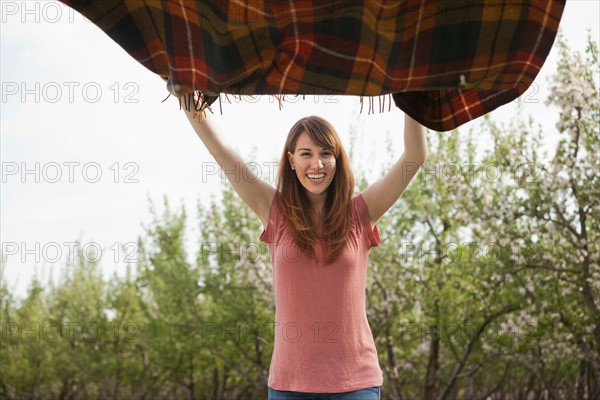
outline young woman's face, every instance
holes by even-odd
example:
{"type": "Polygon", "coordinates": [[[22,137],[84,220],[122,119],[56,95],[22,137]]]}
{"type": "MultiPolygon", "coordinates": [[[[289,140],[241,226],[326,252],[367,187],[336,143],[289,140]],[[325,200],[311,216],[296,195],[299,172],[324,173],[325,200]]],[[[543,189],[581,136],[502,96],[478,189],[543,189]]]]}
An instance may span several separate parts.
{"type": "Polygon", "coordinates": [[[313,141],[306,132],[302,132],[297,140],[294,153],[288,152],[289,161],[303,187],[310,193],[317,195],[323,194],[330,185],[334,177],[336,169],[336,160],[333,151],[330,149],[324,148],[313,141]]]}

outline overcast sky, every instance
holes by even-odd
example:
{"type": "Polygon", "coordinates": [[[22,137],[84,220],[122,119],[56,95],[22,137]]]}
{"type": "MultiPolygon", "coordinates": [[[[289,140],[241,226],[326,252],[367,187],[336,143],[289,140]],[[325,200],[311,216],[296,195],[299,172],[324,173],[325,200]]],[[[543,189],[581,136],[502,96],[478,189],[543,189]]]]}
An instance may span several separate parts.
{"type": "MultiPolygon", "coordinates": [[[[123,272],[123,260],[136,257],[134,243],[150,220],[149,198],[162,210],[162,195],[167,195],[173,208],[185,204],[189,216],[189,247],[195,249],[196,201],[208,204],[211,194],[219,195],[223,179],[215,170],[212,158],[195,135],[173,97],[162,103],[168,93],[162,80],[139,64],[98,28],[75,12],[57,2],[1,1],[2,11],[0,68],[2,85],[1,120],[1,159],[2,167],[0,231],[6,277],[12,290],[20,296],[25,294],[34,269],[45,277],[67,263],[74,242],[90,251],[98,245],[102,248],[100,262],[104,273],[123,272]],[[117,250],[116,243],[128,246],[126,250],[117,250]]],[[[357,97],[307,97],[304,101],[286,102],[280,112],[276,102],[266,96],[255,103],[223,104],[223,115],[216,114],[215,120],[228,139],[237,146],[248,161],[254,161],[262,178],[274,182],[272,162],[278,159],[288,130],[295,121],[304,115],[317,114],[330,119],[348,146],[348,129],[353,122],[364,135],[360,141],[361,157],[354,170],[367,168],[377,173],[382,162],[391,161],[381,146],[386,132],[392,135],[396,159],[402,152],[403,113],[397,109],[381,114],[358,113],[360,105],[357,97]]],[[[573,48],[584,52],[588,28],[598,41],[600,3],[595,0],[568,0],[561,24],[561,30],[573,48]]],[[[549,147],[556,141],[553,126],[557,119],[557,111],[542,104],[547,95],[547,76],[556,70],[556,46],[552,51],[523,104],[525,112],[544,125],[549,147]]],[[[518,105],[514,102],[491,112],[492,117],[499,122],[508,122],[515,115],[518,105]]],[[[478,122],[470,122],[458,130],[465,133],[478,122]]]]}

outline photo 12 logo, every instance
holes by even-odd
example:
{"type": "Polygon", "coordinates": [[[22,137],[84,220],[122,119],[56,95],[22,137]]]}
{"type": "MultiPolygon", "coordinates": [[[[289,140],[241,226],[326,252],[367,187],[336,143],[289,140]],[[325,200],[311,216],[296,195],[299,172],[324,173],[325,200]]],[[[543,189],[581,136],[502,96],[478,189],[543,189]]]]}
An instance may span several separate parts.
{"type": "Polygon", "coordinates": [[[78,342],[96,343],[101,341],[129,343],[134,343],[138,341],[139,328],[137,324],[133,322],[111,322],[77,321],[61,322],[50,320],[43,321],[13,322],[2,322],[0,335],[2,343],[19,342],[33,342],[37,343],[41,342],[56,343],[65,340],[71,343],[78,342]]]}
{"type": "Polygon", "coordinates": [[[7,241],[2,243],[2,262],[7,263],[8,259],[15,256],[19,257],[22,263],[31,262],[39,263],[42,261],[52,264],[65,260],[69,263],[75,263],[77,253],[87,262],[94,263],[99,262],[106,253],[110,254],[114,263],[124,262],[125,263],[138,263],[138,244],[135,242],[122,243],[114,242],[105,250],[100,244],[93,242],[81,243],[77,241],[60,243],[56,242],[45,242],[47,243],[36,242],[32,243],[7,241]]]}
{"type": "Polygon", "coordinates": [[[454,162],[425,162],[420,168],[419,179],[423,182],[427,181],[452,183],[465,182],[469,183],[477,181],[487,183],[494,183],[499,182],[503,179],[508,178],[512,180],[529,184],[544,178],[543,171],[543,166],[531,162],[527,162],[510,165],[503,165],[497,162],[489,162],[485,163],[473,161],[460,163],[454,162]]]}
{"type": "Polygon", "coordinates": [[[292,321],[283,323],[267,321],[265,322],[251,321],[225,322],[217,322],[203,321],[200,326],[199,335],[203,341],[220,341],[253,342],[257,339],[267,343],[272,343],[276,336],[289,343],[307,342],[318,343],[339,343],[341,339],[340,325],[335,321],[310,321],[303,323],[292,321]]]}
{"type": "MultiPolygon", "coordinates": [[[[2,24],[11,23],[45,23],[49,24],[68,23],[78,23],[82,22],[93,23],[89,19],[74,9],[58,1],[37,1],[33,0],[19,1],[10,1],[0,0],[2,20],[2,24]]],[[[105,15],[110,11],[112,15],[119,19],[125,17],[130,10],[146,5],[146,0],[128,0],[123,2],[120,7],[115,7],[113,3],[101,1],[86,2],[84,12],[89,15],[105,15]]]]}
{"type": "Polygon", "coordinates": [[[255,162],[241,163],[235,163],[229,166],[224,163],[219,163],[212,161],[202,163],[201,177],[203,183],[207,183],[211,176],[215,176],[219,175],[222,183],[225,183],[229,178],[235,182],[245,181],[250,182],[257,182],[261,179],[274,184],[279,163],[277,162],[264,162],[259,164],[255,162]]]}
{"type": "Polygon", "coordinates": [[[139,165],[134,162],[127,162],[123,163],[115,162],[108,166],[103,166],[95,161],[83,163],[77,161],[51,162],[42,163],[38,162],[21,162],[19,163],[10,161],[2,163],[2,183],[16,182],[25,183],[53,183],[64,182],[73,183],[78,182],[95,183],[100,182],[104,175],[105,179],[112,178],[112,182],[117,183],[140,183],[136,175],[139,171],[139,165]]]}
{"type": "Polygon", "coordinates": [[[79,14],[73,9],[64,5],[57,1],[0,1],[1,8],[2,22],[4,24],[11,22],[28,23],[32,22],[39,23],[43,22],[56,24],[61,21],[67,21],[71,23],[75,22],[79,14]]]}
{"type": "Polygon", "coordinates": [[[127,83],[114,82],[110,85],[102,84],[98,82],[77,82],[73,81],[65,82],[14,82],[4,81],[1,86],[1,93],[2,103],[17,102],[25,103],[29,102],[42,103],[55,103],[64,102],[73,103],[77,102],[94,103],[99,103],[103,98],[110,102],[119,103],[139,103],[137,96],[139,89],[139,85],[134,82],[125,82],[127,83]]]}

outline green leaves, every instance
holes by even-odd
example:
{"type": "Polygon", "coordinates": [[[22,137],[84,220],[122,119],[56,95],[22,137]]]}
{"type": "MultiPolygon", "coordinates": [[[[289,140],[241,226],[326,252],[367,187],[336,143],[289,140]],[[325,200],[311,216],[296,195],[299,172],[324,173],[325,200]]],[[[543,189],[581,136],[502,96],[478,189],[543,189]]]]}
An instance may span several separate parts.
{"type": "MultiPolygon", "coordinates": [[[[534,120],[516,119],[501,125],[488,116],[469,132],[428,133],[430,156],[399,201],[377,224],[383,243],[371,250],[367,286],[367,311],[386,379],[383,390],[391,398],[530,398],[546,393],[549,398],[589,398],[600,389],[600,217],[600,111],[598,101],[598,45],[590,40],[586,56],[573,54],[562,38],[558,43],[561,61],[552,82],[548,104],[559,107],[558,133],[561,138],[553,155],[540,153],[546,134],[534,120]],[[482,147],[486,137],[492,146],[482,147]]],[[[265,398],[273,340],[274,305],[271,266],[267,246],[259,240],[261,223],[226,183],[222,195],[206,205],[198,202],[196,226],[198,237],[188,237],[189,220],[184,208],[173,210],[165,196],[162,214],[150,205],[151,220],[138,244],[137,263],[128,265],[126,273],[108,278],[101,273],[101,266],[78,254],[73,263],[64,266],[60,281],[46,283],[34,278],[25,299],[15,299],[1,275],[0,299],[2,369],[0,391],[4,397],[141,398],[265,398]]],[[[356,171],[357,192],[368,184],[364,170],[356,171]]],[[[355,166],[362,152],[350,151],[355,166]]],[[[363,143],[354,129],[352,143],[363,143]]]]}

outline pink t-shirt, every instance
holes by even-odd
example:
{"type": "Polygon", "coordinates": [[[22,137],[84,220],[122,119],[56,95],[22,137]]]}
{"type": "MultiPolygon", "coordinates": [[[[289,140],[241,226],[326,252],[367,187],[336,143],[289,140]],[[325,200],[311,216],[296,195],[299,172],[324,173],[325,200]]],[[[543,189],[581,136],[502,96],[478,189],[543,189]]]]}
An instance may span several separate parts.
{"type": "Polygon", "coordinates": [[[268,386],[276,390],[329,393],[352,391],[383,384],[383,374],[380,367],[376,348],[366,313],[366,287],[368,252],[370,248],[381,244],[376,226],[371,230],[367,207],[361,194],[351,200],[352,216],[351,232],[346,246],[336,261],[331,264],[317,263],[302,253],[295,244],[274,198],[270,208],[268,225],[259,237],[261,241],[268,243],[273,270],[273,284],[276,310],[274,330],[274,347],[269,372],[268,386]]]}

